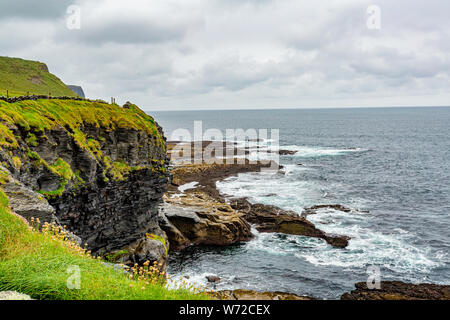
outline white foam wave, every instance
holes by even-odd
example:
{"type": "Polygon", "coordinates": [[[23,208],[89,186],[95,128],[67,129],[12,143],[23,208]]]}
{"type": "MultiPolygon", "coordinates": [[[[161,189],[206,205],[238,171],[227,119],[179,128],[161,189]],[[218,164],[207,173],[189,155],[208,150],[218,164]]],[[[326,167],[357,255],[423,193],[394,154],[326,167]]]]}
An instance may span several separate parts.
{"type": "MultiPolygon", "coordinates": [[[[349,213],[333,210],[320,210],[318,214],[307,216],[319,229],[331,234],[337,234],[351,236],[349,246],[345,249],[336,249],[319,239],[295,236],[288,236],[282,239],[273,234],[257,234],[256,238],[248,244],[248,248],[254,250],[261,250],[274,255],[294,255],[315,265],[326,265],[347,268],[364,268],[370,265],[377,265],[382,268],[401,273],[428,273],[434,268],[439,267],[446,258],[444,255],[434,255],[424,249],[416,247],[412,242],[414,235],[402,229],[398,228],[389,232],[377,230],[374,217],[361,211],[356,210],[349,213]],[[286,240],[291,244],[286,246],[286,240]]],[[[284,167],[285,174],[265,176],[258,173],[244,173],[217,183],[218,190],[223,194],[233,197],[247,197],[251,202],[277,206],[287,210],[291,210],[300,214],[305,207],[326,202],[324,197],[330,193],[336,192],[341,186],[303,179],[303,172],[315,169],[291,164],[284,167]]],[[[311,157],[338,156],[369,151],[362,148],[338,148],[316,147],[292,145],[279,147],[258,143],[259,148],[270,151],[281,150],[297,151],[292,157],[306,158],[311,157]]],[[[372,205],[371,200],[359,198],[347,199],[345,204],[356,209],[362,209],[372,205]]]]}
{"type": "Polygon", "coordinates": [[[193,182],[187,183],[182,185],[178,187],[178,190],[183,193],[187,190],[192,189],[194,189],[198,183],[198,182],[193,181],[195,182],[193,182]]]}
{"type": "MultiPolygon", "coordinates": [[[[274,255],[294,255],[315,265],[327,265],[346,268],[363,268],[369,265],[376,265],[395,272],[404,273],[429,273],[432,269],[441,265],[446,258],[442,255],[437,256],[426,250],[416,247],[412,242],[414,235],[400,228],[387,232],[377,230],[374,217],[362,211],[355,210],[349,213],[328,209],[322,209],[315,215],[309,215],[308,219],[320,229],[331,234],[346,235],[352,237],[346,249],[336,249],[319,239],[291,236],[281,240],[272,234],[258,234],[256,238],[248,244],[250,249],[261,250],[274,255]],[[294,247],[286,245],[286,241],[296,244],[294,247]]],[[[288,166],[286,175],[265,176],[255,173],[246,173],[217,183],[217,187],[221,193],[235,197],[248,197],[251,202],[273,205],[300,213],[306,207],[323,202],[323,196],[328,190],[316,182],[300,180],[302,167],[288,166]],[[293,174],[291,170],[299,170],[293,174]],[[289,177],[289,171],[294,177],[289,177]]],[[[359,209],[364,209],[365,205],[371,202],[358,198],[349,200],[346,204],[359,209]]],[[[330,191],[336,186],[328,185],[330,191]]]]}
{"type": "Polygon", "coordinates": [[[265,175],[261,173],[243,173],[235,177],[231,177],[222,181],[218,181],[216,185],[219,191],[223,194],[228,196],[237,198],[246,197],[253,203],[260,203],[270,205],[275,205],[288,210],[292,210],[300,214],[306,206],[310,206],[317,203],[317,200],[322,198],[324,191],[317,183],[309,181],[294,179],[288,181],[284,174],[269,175],[265,175]]]}
{"type": "Polygon", "coordinates": [[[318,239],[299,236],[289,235],[282,235],[271,233],[259,233],[256,229],[252,229],[252,233],[256,236],[253,240],[246,244],[246,248],[249,250],[263,251],[270,254],[275,255],[282,256],[295,254],[301,248],[315,247],[323,245],[322,240],[318,239]],[[291,245],[287,245],[288,242],[291,245]]]}
{"type": "MultiPolygon", "coordinates": [[[[182,288],[189,289],[193,291],[195,288],[202,291],[211,290],[229,290],[236,289],[235,279],[236,281],[236,275],[232,274],[217,273],[216,270],[211,269],[209,273],[204,270],[200,272],[192,270],[184,273],[180,275],[169,274],[170,278],[168,280],[166,285],[168,289],[174,290],[175,289],[182,288]],[[212,275],[221,277],[219,283],[212,283],[208,282],[207,277],[212,275]]],[[[248,286],[252,284],[251,282],[246,283],[241,280],[240,283],[240,288],[248,286]]]]}
{"type": "MultiPolygon", "coordinates": [[[[338,156],[353,153],[365,152],[369,150],[362,148],[343,148],[321,147],[305,146],[291,145],[286,146],[280,146],[278,150],[284,150],[293,151],[297,152],[292,156],[306,158],[328,156],[338,156]]],[[[276,151],[277,147],[273,148],[269,148],[269,150],[276,151]]]]}
{"type": "Polygon", "coordinates": [[[313,250],[296,253],[296,256],[303,258],[315,265],[329,265],[341,267],[356,267],[361,268],[370,265],[376,265],[386,269],[401,273],[412,273],[416,272],[429,273],[433,268],[438,267],[440,263],[429,258],[429,252],[418,248],[411,244],[411,236],[403,230],[398,230],[394,229],[392,232],[386,233],[376,230],[375,226],[371,222],[371,217],[367,214],[359,212],[353,212],[347,213],[334,210],[328,209],[326,210],[320,210],[318,214],[308,216],[308,219],[318,227],[328,233],[346,235],[351,237],[348,248],[341,250],[337,250],[322,246],[318,247],[313,250]]]}

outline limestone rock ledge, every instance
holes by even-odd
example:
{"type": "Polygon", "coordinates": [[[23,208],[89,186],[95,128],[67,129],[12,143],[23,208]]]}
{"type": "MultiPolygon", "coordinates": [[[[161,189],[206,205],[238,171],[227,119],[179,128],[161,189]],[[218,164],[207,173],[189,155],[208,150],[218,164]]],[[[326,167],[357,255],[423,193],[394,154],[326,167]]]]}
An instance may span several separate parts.
{"type": "Polygon", "coordinates": [[[187,194],[183,194],[172,197],[164,197],[165,202],[161,209],[166,220],[160,223],[161,227],[168,235],[171,246],[173,250],[180,250],[190,245],[214,245],[221,246],[249,240],[253,237],[250,225],[234,210],[227,204],[219,202],[202,192],[194,192],[187,194]]]}
{"type": "MultiPolygon", "coordinates": [[[[173,175],[172,184],[169,188],[169,195],[175,200],[177,195],[189,199],[190,194],[202,194],[201,198],[206,199],[213,199],[217,202],[223,203],[246,221],[251,224],[260,232],[268,232],[281,233],[319,238],[324,240],[331,245],[337,248],[344,248],[348,246],[350,238],[344,235],[340,235],[328,234],[319,229],[304,216],[300,216],[296,213],[273,206],[260,204],[252,204],[245,198],[228,198],[220,194],[216,186],[216,182],[237,174],[245,172],[258,172],[266,165],[259,163],[251,164],[246,162],[242,164],[205,164],[177,165],[172,172],[173,175]],[[193,189],[189,189],[184,193],[179,194],[179,185],[195,182],[198,184],[193,189]]],[[[338,205],[332,207],[340,210],[346,210],[347,208],[338,205]]],[[[309,213],[314,213],[313,210],[319,209],[323,206],[312,207],[309,213]]],[[[187,206],[192,201],[187,201],[187,206]]]]}
{"type": "Polygon", "coordinates": [[[52,222],[56,221],[55,210],[44,197],[19,181],[12,176],[8,169],[0,165],[0,171],[6,176],[1,186],[3,191],[9,199],[9,204],[13,212],[28,220],[33,217],[38,218],[42,221],[52,222]]]}

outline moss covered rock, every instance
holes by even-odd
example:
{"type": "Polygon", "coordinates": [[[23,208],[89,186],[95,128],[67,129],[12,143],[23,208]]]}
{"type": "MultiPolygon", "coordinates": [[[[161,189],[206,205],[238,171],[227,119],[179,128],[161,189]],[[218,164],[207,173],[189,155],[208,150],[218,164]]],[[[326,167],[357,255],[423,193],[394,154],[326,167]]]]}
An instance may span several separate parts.
{"type": "MultiPolygon", "coordinates": [[[[105,253],[121,249],[144,238],[146,233],[158,234],[162,232],[157,222],[157,208],[169,181],[168,162],[165,139],[162,130],[153,118],[131,103],[122,106],[96,101],[42,99],[10,103],[0,100],[0,163],[8,172],[3,179],[10,177],[21,184],[21,190],[30,190],[37,201],[43,199],[51,205],[57,220],[82,239],[94,253],[105,253]]],[[[11,204],[18,203],[18,193],[14,194],[12,184],[8,196],[11,204]]],[[[42,221],[51,219],[50,212],[46,220],[45,214],[40,215],[42,221]]]]}

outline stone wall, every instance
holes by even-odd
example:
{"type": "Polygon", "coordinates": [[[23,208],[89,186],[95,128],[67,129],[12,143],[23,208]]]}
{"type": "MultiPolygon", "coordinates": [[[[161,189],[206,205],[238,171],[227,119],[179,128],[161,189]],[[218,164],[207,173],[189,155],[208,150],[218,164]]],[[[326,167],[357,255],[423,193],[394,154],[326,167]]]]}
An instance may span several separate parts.
{"type": "Polygon", "coordinates": [[[9,103],[14,103],[22,101],[33,100],[45,99],[66,100],[83,101],[94,102],[99,101],[103,103],[108,103],[102,100],[96,100],[88,99],[80,97],[62,96],[57,96],[37,95],[33,95],[25,96],[27,95],[23,96],[15,97],[10,97],[0,96],[0,100],[2,100],[9,103]]]}

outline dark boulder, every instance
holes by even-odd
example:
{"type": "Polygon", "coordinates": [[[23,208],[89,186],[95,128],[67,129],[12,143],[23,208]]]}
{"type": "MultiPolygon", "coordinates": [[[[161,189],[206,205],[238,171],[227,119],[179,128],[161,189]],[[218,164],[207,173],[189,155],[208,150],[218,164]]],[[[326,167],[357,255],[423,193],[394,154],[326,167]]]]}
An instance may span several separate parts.
{"type": "Polygon", "coordinates": [[[332,235],[327,234],[321,230],[317,229],[314,224],[310,222],[303,217],[298,216],[295,212],[284,210],[274,206],[259,204],[252,204],[246,199],[242,198],[231,201],[231,207],[243,214],[245,220],[254,225],[259,232],[275,232],[294,235],[299,235],[324,239],[328,243],[333,246],[341,248],[345,248],[348,244],[350,238],[346,236],[332,235]]]}
{"type": "Polygon", "coordinates": [[[210,276],[206,276],[207,281],[211,283],[216,283],[220,281],[221,279],[220,277],[212,275],[208,275],[210,276]]]}

